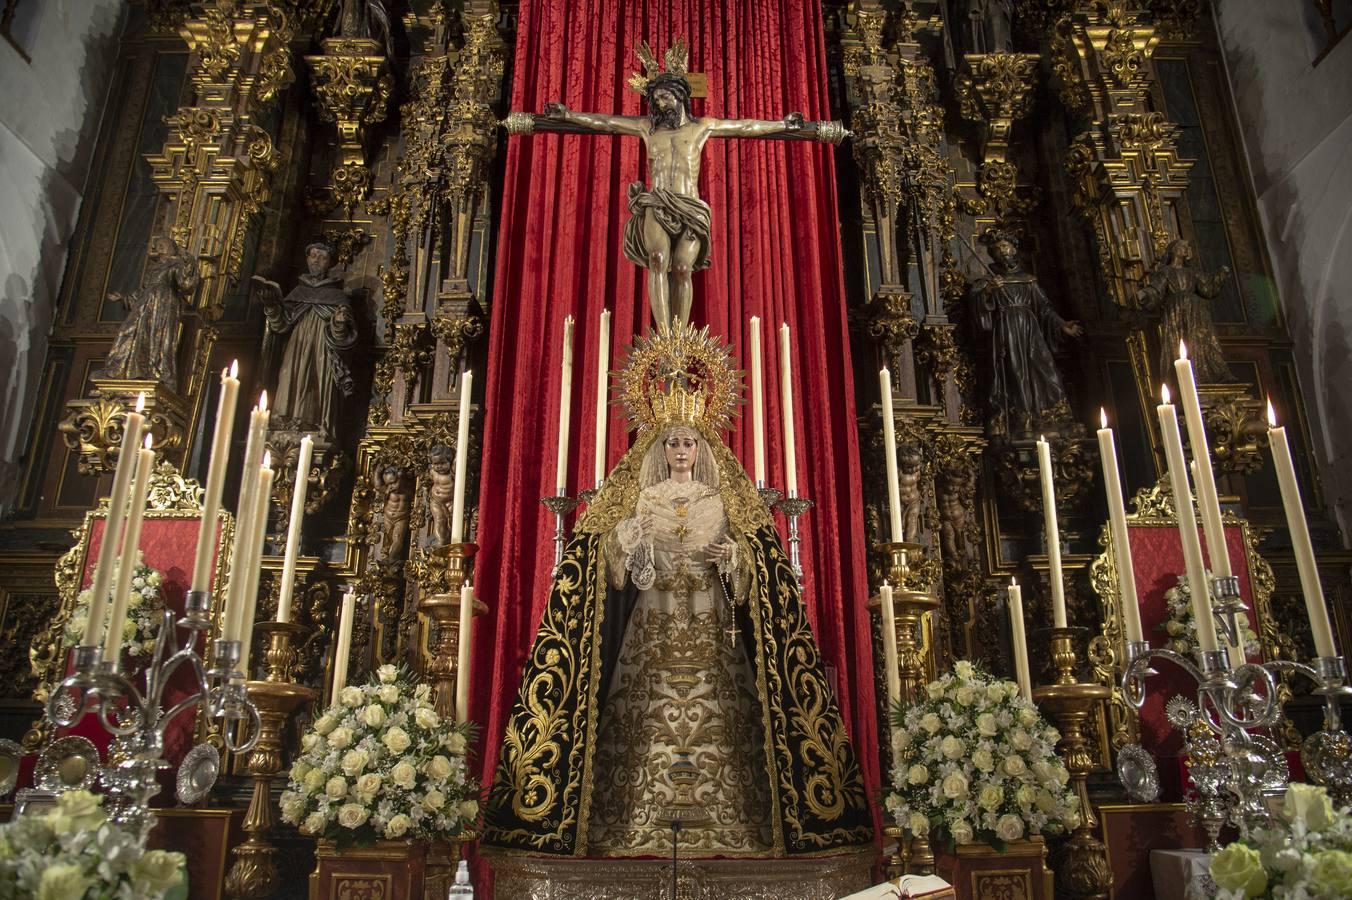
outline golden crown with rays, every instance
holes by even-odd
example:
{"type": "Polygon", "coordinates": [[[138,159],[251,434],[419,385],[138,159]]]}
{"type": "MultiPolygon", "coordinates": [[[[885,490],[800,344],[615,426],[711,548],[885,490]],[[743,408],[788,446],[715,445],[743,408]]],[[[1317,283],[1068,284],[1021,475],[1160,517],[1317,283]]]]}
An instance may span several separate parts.
{"type": "MultiPolygon", "coordinates": [[[[643,71],[633,73],[628,80],[629,86],[638,93],[645,93],[649,83],[664,71],[659,65],[655,53],[645,41],[640,41],[635,51],[643,66],[643,71]]],[[[665,72],[682,78],[686,77],[689,55],[688,47],[683,39],[677,39],[664,54],[665,72]]]]}
{"type": "Polygon", "coordinates": [[[660,429],[677,424],[702,424],[714,432],[729,427],[734,410],[741,401],[740,394],[743,373],[732,365],[730,347],[709,333],[708,325],[701,329],[686,324],[665,327],[650,335],[637,339],[629,350],[626,366],[617,373],[617,392],[619,400],[627,409],[630,430],[660,429]]]}

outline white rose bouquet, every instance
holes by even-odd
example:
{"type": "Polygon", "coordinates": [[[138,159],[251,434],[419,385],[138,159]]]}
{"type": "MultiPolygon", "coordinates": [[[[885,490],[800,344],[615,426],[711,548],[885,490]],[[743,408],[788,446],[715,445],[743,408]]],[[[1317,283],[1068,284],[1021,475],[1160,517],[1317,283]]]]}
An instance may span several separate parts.
{"type": "Polygon", "coordinates": [[[325,711],[302,738],[302,753],[295,761],[280,802],[283,820],[299,826],[302,833],[334,839],[340,848],[385,839],[441,839],[459,834],[473,825],[479,814],[479,786],[466,769],[465,750],[470,736],[468,726],[443,722],[433,707],[429,685],[413,685],[393,665],[384,665],[365,687],[349,686],[341,690],[339,702],[325,711]]]}
{"type": "MultiPolygon", "coordinates": [[[[1166,604],[1166,619],[1155,627],[1165,633],[1167,638],[1166,648],[1183,655],[1190,655],[1197,647],[1196,625],[1193,617],[1191,592],[1186,575],[1180,575],[1176,586],[1167,590],[1164,596],[1166,604]]],[[[1246,616],[1240,616],[1240,625],[1246,656],[1261,655],[1261,647],[1258,636],[1252,629],[1246,616]]],[[[1205,576],[1210,582],[1211,574],[1208,569],[1205,576]]]]}
{"type": "Polygon", "coordinates": [[[187,896],[185,858],[182,853],[144,849],[135,835],[109,822],[101,807],[102,798],[85,791],[68,791],[59,797],[56,809],[46,814],[28,813],[0,827],[0,897],[28,900],[123,900],[129,898],[152,900],[187,896]]]}
{"type": "MultiPolygon", "coordinates": [[[[145,564],[138,549],[134,566],[126,620],[123,629],[123,651],[139,663],[148,660],[153,651],[165,608],[161,590],[163,579],[162,574],[145,564]]],[[[65,625],[63,636],[67,647],[74,647],[82,641],[87,623],[92,595],[92,588],[86,588],[77,595],[76,605],[65,625]]],[[[116,584],[119,561],[115,561],[111,583],[116,584]]]]}
{"type": "Polygon", "coordinates": [[[1295,783],[1288,785],[1281,817],[1270,826],[1256,829],[1248,840],[1231,843],[1212,858],[1209,875],[1219,889],[1218,900],[1242,900],[1246,898],[1272,898],[1278,900],[1327,900],[1352,897],[1352,813],[1347,808],[1336,812],[1325,788],[1295,783]]]}
{"type": "Polygon", "coordinates": [[[1001,849],[1005,843],[1075,827],[1080,819],[1076,797],[1068,788],[1069,773],[1053,750],[1059,735],[1045,721],[1034,706],[1022,698],[1016,683],[994,679],[965,660],[956,662],[953,672],[926,686],[927,700],[897,712],[892,733],[893,751],[892,790],[885,796],[885,806],[902,829],[914,836],[926,836],[948,846],[983,841],[1001,849]]]}

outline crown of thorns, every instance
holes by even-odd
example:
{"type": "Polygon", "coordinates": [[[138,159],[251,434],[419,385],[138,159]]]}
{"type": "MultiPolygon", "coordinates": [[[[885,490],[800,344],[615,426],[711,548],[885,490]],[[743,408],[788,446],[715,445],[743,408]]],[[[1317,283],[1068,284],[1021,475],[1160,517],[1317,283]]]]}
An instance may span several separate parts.
{"type": "Polygon", "coordinates": [[[628,80],[629,86],[635,91],[646,94],[649,84],[662,74],[672,75],[682,79],[686,77],[689,55],[689,50],[684,39],[677,39],[664,54],[665,70],[660,66],[653,50],[646,42],[640,41],[635,51],[643,66],[643,71],[633,73],[628,80]]]}

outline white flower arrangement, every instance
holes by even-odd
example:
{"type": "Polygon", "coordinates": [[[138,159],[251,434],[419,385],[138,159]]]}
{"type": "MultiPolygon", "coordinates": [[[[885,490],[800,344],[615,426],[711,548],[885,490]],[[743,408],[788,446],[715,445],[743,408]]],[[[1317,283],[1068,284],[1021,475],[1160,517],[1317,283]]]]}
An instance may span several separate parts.
{"type": "MultiPolygon", "coordinates": [[[[1182,655],[1191,654],[1197,647],[1196,624],[1193,617],[1191,592],[1186,575],[1179,575],[1177,585],[1165,592],[1166,619],[1155,628],[1166,633],[1166,648],[1182,655]]],[[[1261,655],[1261,647],[1258,635],[1253,631],[1246,616],[1239,617],[1246,657],[1261,655]]],[[[1205,574],[1208,584],[1212,576],[1209,569],[1205,574]]]]}
{"type": "Polygon", "coordinates": [[[1219,889],[1218,900],[1247,900],[1251,898],[1271,898],[1275,900],[1329,900],[1352,897],[1352,815],[1347,808],[1336,812],[1325,788],[1294,782],[1288,785],[1281,817],[1273,820],[1273,825],[1255,829],[1249,839],[1232,843],[1213,856],[1209,874],[1219,889]]]}
{"type": "MultiPolygon", "coordinates": [[[[124,652],[138,661],[148,659],[152,653],[165,610],[161,589],[163,577],[159,572],[145,564],[138,549],[133,574],[126,618],[122,634],[124,652]]],[[[66,623],[63,635],[67,647],[76,646],[83,641],[92,595],[92,588],[86,588],[78,593],[75,608],[66,623]]],[[[111,581],[116,584],[119,561],[115,561],[111,581]]]]}
{"type": "Polygon", "coordinates": [[[884,802],[900,828],[912,836],[927,837],[949,846],[984,841],[999,849],[1006,843],[1075,827],[1079,822],[1078,802],[1068,785],[1069,772],[1053,750],[1059,735],[1021,695],[1015,683],[992,678],[965,659],[956,663],[953,672],[926,686],[927,700],[896,712],[892,734],[893,751],[892,788],[884,802]]]}
{"type": "Polygon", "coordinates": [[[479,815],[479,786],[467,771],[465,756],[470,726],[443,723],[432,705],[429,685],[412,685],[393,665],[384,665],[366,685],[344,687],[338,703],[328,708],[302,737],[302,752],[291,768],[288,786],[280,798],[282,818],[308,835],[334,839],[340,848],[385,839],[444,839],[470,829],[479,815]]]}
{"type": "Polygon", "coordinates": [[[0,897],[24,900],[163,900],[167,897],[186,897],[185,857],[181,853],[144,849],[136,836],[110,822],[101,807],[102,798],[84,790],[64,792],[58,799],[56,809],[44,815],[39,812],[29,812],[0,827],[0,897]]]}

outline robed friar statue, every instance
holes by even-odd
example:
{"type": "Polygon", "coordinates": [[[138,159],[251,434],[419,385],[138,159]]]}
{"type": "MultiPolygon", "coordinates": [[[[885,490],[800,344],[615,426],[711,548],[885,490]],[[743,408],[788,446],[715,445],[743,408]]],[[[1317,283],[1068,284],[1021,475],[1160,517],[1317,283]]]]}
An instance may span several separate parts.
{"type": "Polygon", "coordinates": [[[990,417],[986,426],[991,436],[1025,438],[1070,415],[1062,380],[1052,350],[1065,337],[1079,337],[1084,331],[1078,322],[1065,320],[1058,314],[1036,277],[1022,267],[1014,238],[1000,235],[989,243],[993,262],[989,278],[977,280],[972,289],[972,310],[977,330],[990,334],[990,417]]]}
{"type": "Polygon", "coordinates": [[[693,116],[691,109],[692,88],[687,76],[688,48],[679,40],[665,53],[665,71],[661,71],[652,50],[641,41],[637,51],[645,72],[632,75],[628,84],[643,95],[648,107],[647,116],[622,116],[573,111],[558,103],[547,104],[544,115],[512,113],[504,123],[510,133],[524,134],[539,131],[631,135],[642,139],[648,156],[648,184],[631,183],[628,194],[631,217],[624,228],[625,257],[648,270],[647,291],[655,324],[688,323],[692,304],[692,273],[710,265],[710,206],[697,195],[703,147],[711,137],[755,137],[840,142],[848,133],[838,122],[805,122],[801,113],[790,113],[780,120],[723,119],[693,116]]]}
{"type": "Polygon", "coordinates": [[[265,356],[276,342],[285,341],[278,373],[273,421],[279,429],[315,432],[322,442],[335,442],[343,401],[354,395],[354,381],[348,357],[358,338],[354,314],[340,277],[331,273],[337,257],[332,245],[318,241],[305,248],[308,273],[299,278],[300,283],[283,299],[279,285],[254,275],[254,293],[260,297],[266,321],[265,356]]]}

